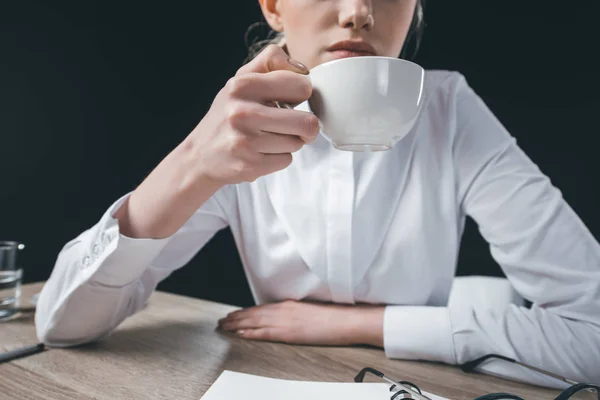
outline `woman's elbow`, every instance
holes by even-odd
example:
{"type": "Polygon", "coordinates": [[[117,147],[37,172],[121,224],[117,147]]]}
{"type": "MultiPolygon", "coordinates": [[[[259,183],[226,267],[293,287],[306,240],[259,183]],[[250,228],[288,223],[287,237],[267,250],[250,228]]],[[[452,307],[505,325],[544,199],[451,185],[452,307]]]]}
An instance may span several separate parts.
{"type": "Polygon", "coordinates": [[[58,324],[54,323],[45,315],[36,313],[35,320],[36,335],[39,341],[49,347],[70,347],[84,344],[95,341],[108,334],[111,330],[91,330],[86,327],[85,320],[73,326],[68,323],[62,322],[58,324]]]}

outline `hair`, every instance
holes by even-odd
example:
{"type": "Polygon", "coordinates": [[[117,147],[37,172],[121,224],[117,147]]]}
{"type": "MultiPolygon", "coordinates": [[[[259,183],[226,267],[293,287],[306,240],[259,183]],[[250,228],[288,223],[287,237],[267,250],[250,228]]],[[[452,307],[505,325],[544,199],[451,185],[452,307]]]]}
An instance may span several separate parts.
{"type": "MultiPolygon", "coordinates": [[[[249,53],[244,61],[245,64],[254,58],[266,47],[271,44],[275,44],[285,49],[286,39],[285,34],[271,30],[266,22],[258,22],[251,25],[248,29],[245,36],[245,43],[249,53]],[[252,31],[261,27],[266,28],[268,32],[265,39],[259,40],[254,40],[250,43],[249,37],[252,31]]],[[[413,18],[402,50],[400,54],[400,58],[405,58],[414,57],[418,51],[421,43],[425,27],[424,16],[424,6],[425,0],[417,0],[413,18]],[[409,49],[412,45],[412,54],[408,57],[409,49]]]]}

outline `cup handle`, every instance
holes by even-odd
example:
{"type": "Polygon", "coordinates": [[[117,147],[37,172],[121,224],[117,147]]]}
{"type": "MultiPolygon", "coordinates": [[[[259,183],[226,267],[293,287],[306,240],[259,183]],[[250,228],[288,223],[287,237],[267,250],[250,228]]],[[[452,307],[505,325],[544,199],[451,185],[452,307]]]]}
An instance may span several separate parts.
{"type": "Polygon", "coordinates": [[[274,101],[274,103],[278,108],[282,108],[293,109],[293,107],[289,104],[284,102],[274,101]]]}

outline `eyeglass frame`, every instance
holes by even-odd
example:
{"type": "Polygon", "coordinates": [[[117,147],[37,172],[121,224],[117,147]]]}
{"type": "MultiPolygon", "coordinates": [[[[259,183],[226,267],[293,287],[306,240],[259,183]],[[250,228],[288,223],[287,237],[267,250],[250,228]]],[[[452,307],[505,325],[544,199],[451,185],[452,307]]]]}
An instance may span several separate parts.
{"type": "Polygon", "coordinates": [[[354,381],[359,383],[364,381],[364,378],[367,372],[377,376],[381,378],[387,382],[393,384],[390,388],[390,392],[394,392],[397,388],[398,389],[394,395],[392,395],[391,400],[395,400],[400,394],[407,393],[413,395],[416,399],[421,400],[433,400],[428,397],[422,394],[420,388],[416,385],[410,382],[406,381],[396,381],[391,379],[386,376],[381,372],[373,368],[369,367],[365,367],[354,377],[354,381]],[[415,388],[416,391],[412,389],[409,385],[415,388]]]}
{"type": "MultiPolygon", "coordinates": [[[[371,367],[365,367],[355,376],[354,381],[359,383],[364,381],[365,373],[370,373],[392,384],[390,388],[390,392],[397,391],[389,400],[394,400],[400,395],[405,393],[410,395],[419,400],[431,400],[430,398],[422,394],[420,388],[412,382],[406,381],[396,381],[386,376],[381,372],[371,367]]],[[[584,383],[575,383],[562,391],[554,400],[567,400],[577,393],[584,390],[595,390],[598,400],[600,400],[600,386],[584,383]]],[[[500,392],[496,393],[491,393],[480,396],[473,400],[525,400],[521,397],[513,394],[500,392]]],[[[461,370],[464,365],[468,373],[482,362],[497,355],[489,355],[462,365],[461,370]]],[[[501,356],[502,359],[506,358],[501,356]]]]}
{"type": "Polygon", "coordinates": [[[559,375],[537,367],[515,360],[515,359],[497,354],[487,354],[485,355],[460,365],[461,370],[465,372],[474,372],[475,369],[486,361],[494,358],[513,363],[524,367],[539,373],[553,378],[561,381],[570,385],[576,385],[580,382],[575,381],[559,375]]]}

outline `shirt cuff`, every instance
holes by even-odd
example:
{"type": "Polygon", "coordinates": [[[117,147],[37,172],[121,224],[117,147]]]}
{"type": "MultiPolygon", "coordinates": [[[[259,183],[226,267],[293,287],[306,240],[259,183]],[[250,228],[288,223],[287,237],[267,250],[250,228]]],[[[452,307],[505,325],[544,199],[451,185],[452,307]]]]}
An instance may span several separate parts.
{"type": "Polygon", "coordinates": [[[384,348],[387,358],[435,361],[451,364],[456,364],[456,360],[452,336],[452,331],[449,308],[445,307],[413,306],[387,306],[384,313],[384,348]]]}
{"type": "Polygon", "coordinates": [[[104,286],[123,287],[139,279],[143,273],[168,243],[172,237],[158,239],[134,238],[127,237],[120,233],[118,221],[114,215],[132,193],[129,193],[119,199],[109,207],[98,223],[95,231],[86,247],[87,251],[83,255],[81,261],[81,267],[89,277],[89,281],[104,286]]]}

